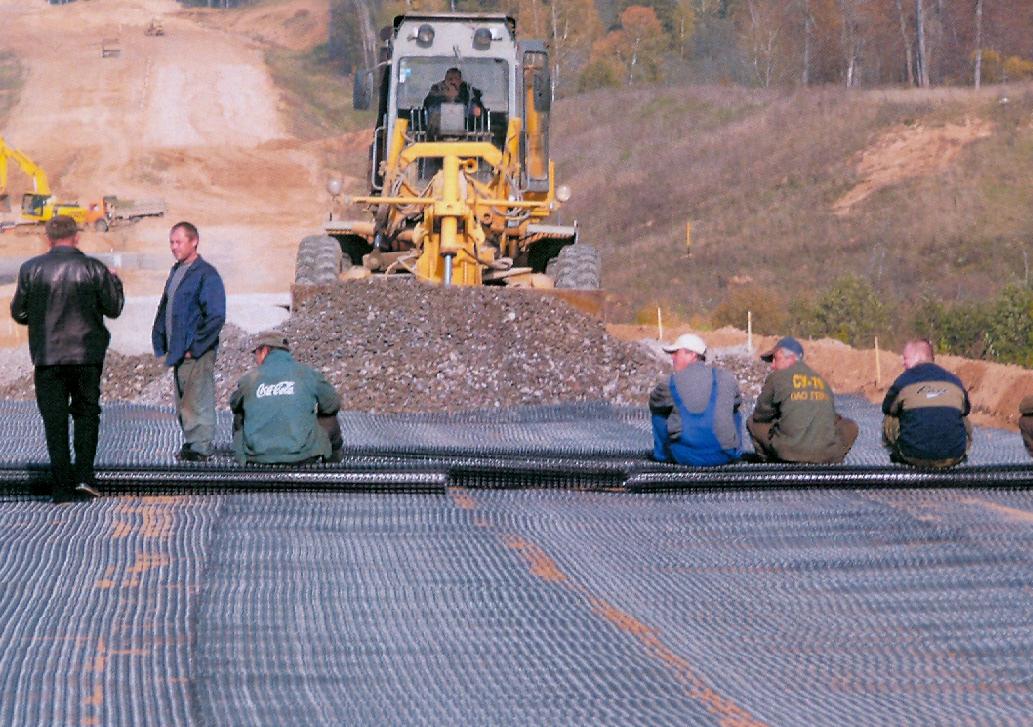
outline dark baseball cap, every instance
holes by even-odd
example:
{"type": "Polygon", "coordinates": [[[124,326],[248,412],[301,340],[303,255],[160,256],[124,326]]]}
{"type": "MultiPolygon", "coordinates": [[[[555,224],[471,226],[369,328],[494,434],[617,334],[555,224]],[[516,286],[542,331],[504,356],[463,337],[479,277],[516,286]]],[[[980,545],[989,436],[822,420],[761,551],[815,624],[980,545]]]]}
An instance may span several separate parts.
{"type": "Polygon", "coordinates": [[[45,227],[45,233],[48,239],[54,241],[67,239],[72,237],[79,231],[76,223],[72,217],[65,215],[56,215],[46,222],[45,227]]]}
{"type": "Polygon", "coordinates": [[[802,346],[798,340],[790,336],[780,338],[771,349],[760,356],[760,359],[768,362],[772,361],[776,351],[780,349],[785,349],[793,353],[801,360],[804,356],[804,351],[802,346]]]}
{"type": "Polygon", "coordinates": [[[253,352],[264,346],[271,348],[276,348],[288,351],[290,350],[288,340],[284,334],[274,331],[268,331],[258,334],[254,341],[253,352]]]}

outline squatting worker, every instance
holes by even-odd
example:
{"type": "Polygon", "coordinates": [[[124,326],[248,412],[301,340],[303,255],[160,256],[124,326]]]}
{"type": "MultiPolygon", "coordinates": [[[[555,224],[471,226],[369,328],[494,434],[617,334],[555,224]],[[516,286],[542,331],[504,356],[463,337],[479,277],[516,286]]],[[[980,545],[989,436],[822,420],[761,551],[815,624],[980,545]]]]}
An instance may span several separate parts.
{"type": "Polygon", "coordinates": [[[770,363],[771,371],[764,383],[753,413],[747,424],[758,458],[762,460],[807,463],[838,463],[843,461],[859,433],[856,423],[835,413],[833,392],[824,379],[804,363],[804,349],[794,337],[782,337],[761,359],[770,363]]]}
{"type": "Polygon", "coordinates": [[[11,302],[11,315],[16,322],[28,325],[30,354],[33,363],[36,400],[43,422],[53,481],[52,495],[55,502],[96,497],[94,463],[99,437],[101,374],[110,335],[104,323],[104,317],[115,318],[121,314],[124,302],[123,286],[116,273],[98,260],[82,253],[77,247],[79,238],[75,220],[59,214],[48,221],[44,228],[50,251],[26,261],[20,268],[16,290],[11,302]],[[73,466],[69,445],[69,415],[73,418],[75,461],[73,466]]]}
{"type": "Polygon", "coordinates": [[[967,418],[970,411],[970,403],[966,389],[958,377],[935,364],[932,344],[927,339],[917,339],[906,342],[902,355],[904,371],[888,389],[882,405],[884,416],[883,439],[893,461],[925,467],[944,468],[954,466],[965,459],[972,443],[971,425],[967,418]]]}
{"type": "Polygon", "coordinates": [[[1019,406],[1019,426],[1024,446],[1031,457],[1033,457],[1033,395],[1029,395],[1022,399],[1019,406]]]}
{"type": "Polygon", "coordinates": [[[729,371],[706,365],[707,346],[696,334],[687,333],[678,337],[673,344],[663,346],[663,350],[671,354],[673,375],[657,384],[650,394],[649,405],[652,421],[654,445],[653,457],[657,460],[696,466],[709,466],[726,464],[736,461],[742,455],[741,420],[740,412],[741,396],[737,380],[729,371]]]}
{"type": "Polygon", "coordinates": [[[237,459],[242,463],[295,463],[321,461],[339,461],[342,444],[342,435],[336,415],[340,407],[340,399],[334,388],[321,373],[294,360],[290,353],[288,340],[282,333],[266,332],[257,336],[254,352],[258,366],[245,374],[230,397],[230,407],[234,414],[234,448],[237,459]]]}
{"type": "Polygon", "coordinates": [[[153,352],[173,368],[176,407],[184,442],[179,457],[189,461],[204,461],[211,455],[216,421],[214,372],[220,332],[225,321],[226,300],[223,282],[217,270],[198,254],[199,234],[195,225],[184,221],[173,226],[170,231],[170,249],[176,261],[172,267],[158,308],[152,330],[153,352]]]}

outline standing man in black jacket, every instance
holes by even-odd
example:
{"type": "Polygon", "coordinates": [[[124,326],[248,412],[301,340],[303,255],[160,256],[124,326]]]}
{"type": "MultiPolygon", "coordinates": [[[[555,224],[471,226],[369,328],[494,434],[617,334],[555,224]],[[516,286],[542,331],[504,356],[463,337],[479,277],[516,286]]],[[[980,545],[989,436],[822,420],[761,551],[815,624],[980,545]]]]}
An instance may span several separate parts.
{"type": "Polygon", "coordinates": [[[45,230],[50,250],[25,262],[20,269],[16,291],[11,302],[12,319],[21,324],[28,325],[30,354],[35,368],[34,379],[37,404],[42,417],[54,483],[52,496],[55,502],[96,498],[94,464],[99,434],[101,373],[110,335],[104,324],[104,317],[115,318],[121,314],[124,302],[123,286],[117,275],[98,260],[87,256],[78,249],[78,231],[73,218],[59,214],[46,223],[45,230]],[[73,467],[69,446],[69,413],[74,421],[75,462],[73,467]]]}

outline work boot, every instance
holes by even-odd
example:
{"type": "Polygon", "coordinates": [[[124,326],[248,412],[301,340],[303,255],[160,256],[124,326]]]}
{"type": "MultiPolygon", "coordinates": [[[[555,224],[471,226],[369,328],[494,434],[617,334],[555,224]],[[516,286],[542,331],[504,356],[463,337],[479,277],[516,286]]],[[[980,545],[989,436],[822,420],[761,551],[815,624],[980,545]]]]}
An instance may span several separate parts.
{"type": "Polygon", "coordinates": [[[51,500],[53,504],[63,504],[73,502],[79,500],[73,488],[65,487],[56,487],[52,491],[51,500]]]}
{"type": "Polygon", "coordinates": [[[100,497],[100,492],[95,487],[90,484],[84,482],[76,485],[74,491],[79,498],[79,499],[88,500],[94,499],[100,497]]]}

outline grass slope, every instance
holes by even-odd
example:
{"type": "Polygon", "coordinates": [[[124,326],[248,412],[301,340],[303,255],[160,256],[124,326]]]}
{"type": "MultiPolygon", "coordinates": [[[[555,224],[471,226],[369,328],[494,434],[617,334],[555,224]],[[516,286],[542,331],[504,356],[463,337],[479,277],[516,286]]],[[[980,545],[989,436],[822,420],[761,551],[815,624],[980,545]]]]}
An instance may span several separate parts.
{"type": "Polygon", "coordinates": [[[1008,104],[999,103],[999,91],[848,91],[841,89],[807,89],[790,95],[729,87],[683,87],[595,93],[561,101],[554,115],[552,150],[560,182],[572,185],[575,198],[563,209],[566,219],[578,218],[583,240],[597,244],[604,254],[604,286],[618,295],[617,317],[629,318],[660,303],[686,320],[716,306],[742,281],[782,291],[786,299],[806,297],[847,272],[867,278],[885,295],[907,302],[926,292],[954,301],[991,296],[1007,283],[1026,281],[1033,208],[1029,202],[1033,179],[1033,87],[1008,88],[1008,104]],[[858,182],[857,156],[885,133],[916,127],[935,128],[974,118],[992,122],[992,135],[969,143],[947,167],[882,188],[841,216],[833,213],[833,203],[858,182]],[[692,255],[686,255],[685,222],[693,221],[692,255]]]}

